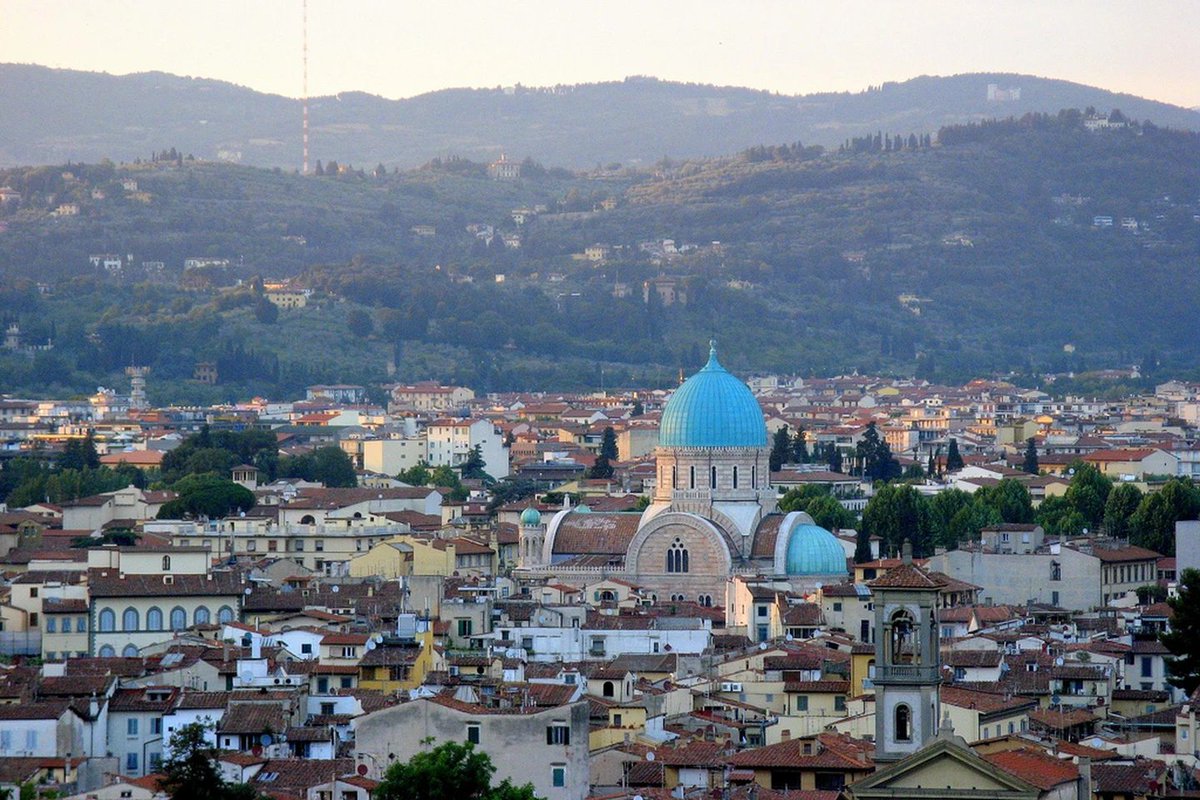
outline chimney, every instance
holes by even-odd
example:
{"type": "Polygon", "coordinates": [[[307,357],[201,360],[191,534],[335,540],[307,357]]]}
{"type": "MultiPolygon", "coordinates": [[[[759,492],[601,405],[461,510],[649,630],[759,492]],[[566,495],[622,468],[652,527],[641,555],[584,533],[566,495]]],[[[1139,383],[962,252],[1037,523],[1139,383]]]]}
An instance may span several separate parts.
{"type": "Polygon", "coordinates": [[[912,565],[912,545],[910,539],[906,538],[903,542],[902,547],[902,560],[905,565],[912,565]]]}
{"type": "Polygon", "coordinates": [[[1091,762],[1090,757],[1080,756],[1078,761],[1079,779],[1077,796],[1079,800],[1091,800],[1092,796],[1091,762]]]}

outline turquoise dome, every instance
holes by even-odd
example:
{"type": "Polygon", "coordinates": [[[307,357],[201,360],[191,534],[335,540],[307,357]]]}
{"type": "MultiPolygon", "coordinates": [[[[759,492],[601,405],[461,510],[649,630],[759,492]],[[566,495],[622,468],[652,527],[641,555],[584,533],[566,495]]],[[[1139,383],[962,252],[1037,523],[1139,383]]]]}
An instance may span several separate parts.
{"type": "Polygon", "coordinates": [[[847,571],[845,550],[839,540],[829,531],[815,524],[810,519],[800,518],[791,528],[787,545],[785,568],[787,575],[845,575],[847,571]]]}
{"type": "Polygon", "coordinates": [[[660,423],[659,446],[668,447],[767,447],[767,432],[762,411],[747,385],[724,369],[716,359],[715,343],[711,346],[709,360],[703,368],[684,382],[674,393],[664,409],[660,423]]]}
{"type": "Polygon", "coordinates": [[[529,507],[522,511],[520,518],[520,522],[522,526],[535,527],[541,524],[541,515],[539,511],[533,507],[529,507]]]}

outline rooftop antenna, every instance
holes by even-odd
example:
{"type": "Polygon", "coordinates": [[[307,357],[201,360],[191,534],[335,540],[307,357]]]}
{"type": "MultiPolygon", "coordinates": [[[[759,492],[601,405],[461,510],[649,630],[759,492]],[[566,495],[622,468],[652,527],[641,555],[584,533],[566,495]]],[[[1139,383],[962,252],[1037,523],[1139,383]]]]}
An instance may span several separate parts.
{"type": "Polygon", "coordinates": [[[303,112],[302,121],[302,136],[303,156],[302,175],[309,175],[309,145],[308,122],[308,50],[307,27],[307,0],[303,0],[302,4],[303,30],[302,60],[303,70],[302,105],[303,112]]]}

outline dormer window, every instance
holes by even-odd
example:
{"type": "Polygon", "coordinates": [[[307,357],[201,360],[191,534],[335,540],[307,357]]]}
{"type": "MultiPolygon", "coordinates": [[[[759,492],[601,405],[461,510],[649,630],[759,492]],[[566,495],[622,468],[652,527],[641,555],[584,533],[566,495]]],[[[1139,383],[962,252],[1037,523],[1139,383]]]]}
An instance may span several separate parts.
{"type": "Polygon", "coordinates": [[[171,557],[168,555],[164,555],[162,558],[162,571],[165,572],[170,571],[171,567],[171,557]]]}

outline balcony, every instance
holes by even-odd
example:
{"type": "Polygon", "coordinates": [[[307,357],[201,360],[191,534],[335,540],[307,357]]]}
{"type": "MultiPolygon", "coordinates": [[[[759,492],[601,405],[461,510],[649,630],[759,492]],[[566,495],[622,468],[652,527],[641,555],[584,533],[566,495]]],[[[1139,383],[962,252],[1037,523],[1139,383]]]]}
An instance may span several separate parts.
{"type": "Polygon", "coordinates": [[[874,684],[924,684],[940,682],[940,673],[936,667],[928,666],[904,665],[876,665],[874,680],[874,684]]]}

